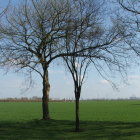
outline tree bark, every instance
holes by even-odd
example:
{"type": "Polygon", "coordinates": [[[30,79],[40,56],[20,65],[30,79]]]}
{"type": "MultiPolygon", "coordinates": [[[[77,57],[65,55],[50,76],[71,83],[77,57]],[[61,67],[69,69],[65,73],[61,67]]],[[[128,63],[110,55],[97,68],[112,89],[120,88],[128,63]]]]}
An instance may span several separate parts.
{"type": "Polygon", "coordinates": [[[48,69],[45,69],[43,77],[43,91],[42,104],[43,116],[43,120],[49,120],[50,119],[49,108],[49,97],[50,87],[48,73],[48,69]]]}
{"type": "Polygon", "coordinates": [[[79,97],[76,97],[76,101],[75,99],[76,107],[75,105],[76,109],[75,107],[76,111],[75,109],[76,113],[76,116],[75,129],[76,132],[79,132],[80,125],[79,120],[79,97]]]}

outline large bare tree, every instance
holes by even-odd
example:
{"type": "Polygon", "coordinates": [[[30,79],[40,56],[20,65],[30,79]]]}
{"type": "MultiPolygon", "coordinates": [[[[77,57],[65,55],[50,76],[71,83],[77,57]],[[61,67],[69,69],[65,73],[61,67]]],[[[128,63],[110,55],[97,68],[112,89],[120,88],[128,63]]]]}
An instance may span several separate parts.
{"type": "Polygon", "coordinates": [[[1,59],[1,66],[7,66],[17,68],[18,70],[25,69],[29,72],[35,71],[42,77],[43,83],[43,96],[42,101],[43,115],[43,119],[50,119],[48,104],[50,87],[48,73],[48,68],[51,62],[56,58],[61,56],[62,52],[61,53],[62,47],[58,44],[59,38],[63,37],[62,29],[64,24],[64,19],[67,13],[66,2],[64,4],[62,0],[58,2],[54,0],[55,1],[45,0],[35,0],[29,1],[25,0],[23,3],[16,7],[12,6],[10,13],[6,14],[5,18],[1,21],[0,30],[0,34],[3,39],[0,45],[1,53],[0,51],[1,59]]]}

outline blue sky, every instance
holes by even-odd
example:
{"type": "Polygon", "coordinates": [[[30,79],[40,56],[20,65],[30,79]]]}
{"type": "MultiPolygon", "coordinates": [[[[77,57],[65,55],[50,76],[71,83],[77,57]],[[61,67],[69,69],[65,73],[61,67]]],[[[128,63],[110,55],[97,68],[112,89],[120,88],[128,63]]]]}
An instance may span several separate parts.
{"type": "MultiPolygon", "coordinates": [[[[108,81],[104,80],[97,72],[94,68],[94,67],[89,68],[91,69],[85,82],[82,89],[81,99],[102,98],[114,99],[119,98],[128,98],[133,96],[140,97],[140,67],[136,67],[133,69],[129,70],[127,84],[124,84],[121,79],[119,83],[118,81],[119,87],[119,91],[113,90],[113,89],[108,81]]],[[[25,78],[23,74],[20,74],[9,72],[5,75],[5,70],[1,69],[0,72],[0,98],[15,97],[19,98],[22,97],[31,97],[35,96],[42,97],[42,81],[40,77],[36,74],[33,74],[33,77],[34,83],[30,89],[26,92],[24,92],[27,86],[25,78]]],[[[56,66],[52,65],[49,69],[49,75],[51,87],[50,98],[56,98],[54,99],[63,98],[74,98],[74,94],[73,83],[71,76],[61,65],[56,66]]],[[[5,1],[0,0],[0,8],[2,9],[8,2],[8,0],[3,0],[5,1]]],[[[20,2],[17,0],[12,0],[13,4],[14,3],[20,2]]]]}

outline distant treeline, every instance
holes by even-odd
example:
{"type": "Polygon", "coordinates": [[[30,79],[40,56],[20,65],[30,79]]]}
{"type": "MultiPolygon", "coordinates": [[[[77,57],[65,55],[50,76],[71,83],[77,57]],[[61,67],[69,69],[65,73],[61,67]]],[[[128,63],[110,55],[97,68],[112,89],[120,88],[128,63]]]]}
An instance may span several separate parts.
{"type": "MultiPolygon", "coordinates": [[[[10,98],[0,99],[0,102],[42,102],[42,98],[37,97],[29,98],[24,97],[20,98],[10,98]]],[[[71,102],[74,100],[68,99],[49,99],[50,102],[63,102],[68,101],[66,102],[71,102]]]]}
{"type": "MultiPolygon", "coordinates": [[[[34,96],[35,97],[29,98],[25,97],[19,98],[10,98],[0,99],[0,102],[42,102],[42,98],[34,96]]],[[[136,97],[135,98],[129,97],[131,98],[125,98],[111,99],[102,98],[98,99],[94,98],[95,99],[80,99],[80,101],[104,101],[119,100],[140,100],[140,98],[136,97]]],[[[63,98],[65,99],[49,99],[50,102],[72,102],[75,100],[73,99],[67,99],[63,98]]]]}

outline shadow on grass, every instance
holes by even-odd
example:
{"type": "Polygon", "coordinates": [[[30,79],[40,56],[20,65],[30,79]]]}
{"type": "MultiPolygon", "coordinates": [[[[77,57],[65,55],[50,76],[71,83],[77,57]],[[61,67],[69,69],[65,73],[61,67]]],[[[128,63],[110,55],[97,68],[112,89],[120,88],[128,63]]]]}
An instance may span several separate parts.
{"type": "Polygon", "coordinates": [[[136,106],[140,106],[140,104],[130,104],[136,106]]]}
{"type": "Polygon", "coordinates": [[[81,121],[81,127],[80,125],[82,131],[78,133],[74,132],[73,133],[74,127],[74,122],[72,121],[52,120],[48,121],[38,120],[33,120],[35,121],[27,122],[5,122],[1,121],[0,124],[0,140],[60,140],[66,140],[64,139],[71,140],[69,139],[75,140],[79,140],[77,139],[84,140],[93,140],[91,139],[98,140],[102,139],[105,140],[129,140],[140,139],[140,123],[134,123],[128,122],[130,123],[118,122],[103,122],[105,121],[99,122],[85,121],[81,121]]]}

